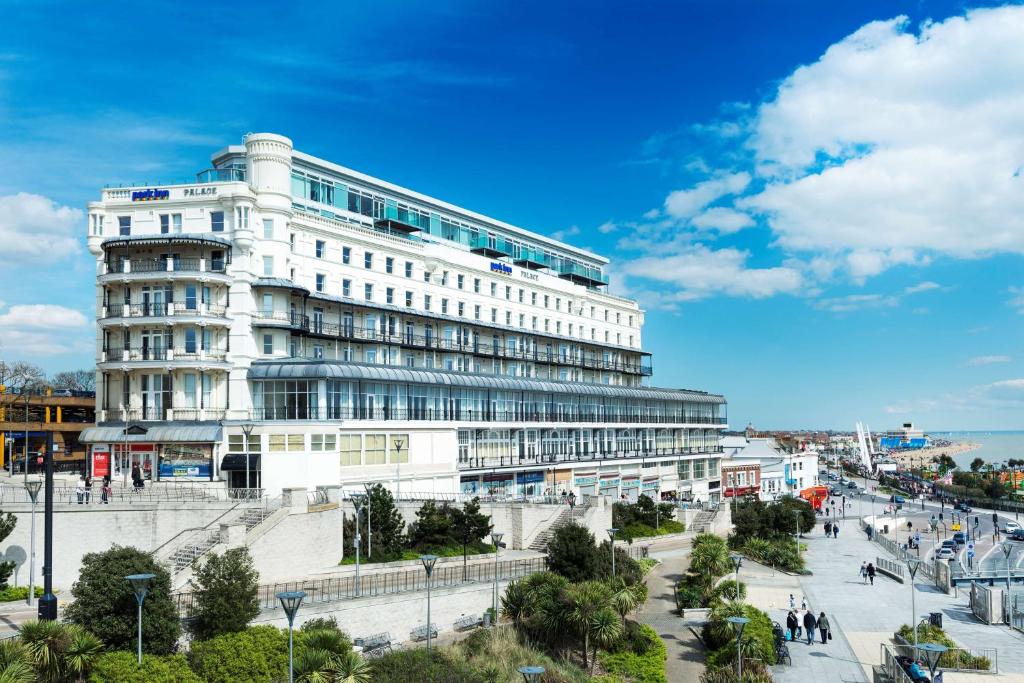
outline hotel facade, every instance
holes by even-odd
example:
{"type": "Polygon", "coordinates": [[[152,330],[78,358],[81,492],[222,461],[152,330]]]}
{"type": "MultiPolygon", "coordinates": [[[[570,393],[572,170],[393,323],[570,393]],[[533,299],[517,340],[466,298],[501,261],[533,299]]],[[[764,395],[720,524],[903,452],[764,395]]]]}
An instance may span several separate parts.
{"type": "Polygon", "coordinates": [[[108,188],[88,208],[88,245],[97,262],[97,426],[85,433],[93,476],[126,476],[135,469],[146,479],[221,482],[230,489],[263,488],[272,496],[284,488],[338,484],[354,489],[372,481],[406,492],[455,492],[527,495],[574,493],[634,499],[641,493],[666,499],[717,500],[720,492],[720,432],[726,428],[726,402],[719,394],[650,387],[651,357],[640,345],[644,315],[636,302],[607,293],[606,258],[305,154],[280,134],[249,134],[242,144],[219,150],[193,184],[108,188]]]}

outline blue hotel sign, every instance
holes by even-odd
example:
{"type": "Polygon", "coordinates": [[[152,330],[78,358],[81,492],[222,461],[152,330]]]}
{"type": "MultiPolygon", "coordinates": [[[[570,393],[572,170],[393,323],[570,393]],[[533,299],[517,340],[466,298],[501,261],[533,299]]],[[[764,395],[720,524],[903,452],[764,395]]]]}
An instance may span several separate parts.
{"type": "Polygon", "coordinates": [[[490,265],[490,271],[500,273],[506,275],[511,275],[513,271],[511,267],[505,264],[497,262],[492,262],[490,265]]]}
{"type": "Polygon", "coordinates": [[[169,190],[152,188],[147,190],[132,191],[131,196],[131,201],[146,201],[165,200],[169,198],[169,190]]]}

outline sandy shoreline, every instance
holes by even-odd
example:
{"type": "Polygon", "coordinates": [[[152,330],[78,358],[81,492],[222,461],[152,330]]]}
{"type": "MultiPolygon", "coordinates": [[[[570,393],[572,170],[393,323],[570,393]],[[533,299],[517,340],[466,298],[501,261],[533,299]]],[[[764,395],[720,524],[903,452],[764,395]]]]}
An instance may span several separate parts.
{"type": "Polygon", "coordinates": [[[913,451],[907,451],[890,454],[892,458],[897,461],[900,465],[911,466],[911,458],[920,466],[921,461],[929,462],[943,455],[948,455],[951,457],[979,449],[981,445],[976,443],[954,442],[946,446],[933,446],[913,451]]]}

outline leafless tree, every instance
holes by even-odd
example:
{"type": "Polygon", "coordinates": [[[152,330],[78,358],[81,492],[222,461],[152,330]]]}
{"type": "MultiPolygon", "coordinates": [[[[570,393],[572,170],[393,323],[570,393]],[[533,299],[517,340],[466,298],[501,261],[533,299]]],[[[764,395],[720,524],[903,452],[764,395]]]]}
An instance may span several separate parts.
{"type": "Polygon", "coordinates": [[[88,370],[75,370],[73,371],[65,371],[56,373],[51,380],[51,384],[54,389],[68,389],[74,391],[95,391],[95,372],[88,370]]]}
{"type": "Polygon", "coordinates": [[[37,391],[46,385],[46,374],[41,368],[33,364],[22,361],[9,362],[0,360],[0,383],[8,390],[12,390],[20,393],[37,391]]]}

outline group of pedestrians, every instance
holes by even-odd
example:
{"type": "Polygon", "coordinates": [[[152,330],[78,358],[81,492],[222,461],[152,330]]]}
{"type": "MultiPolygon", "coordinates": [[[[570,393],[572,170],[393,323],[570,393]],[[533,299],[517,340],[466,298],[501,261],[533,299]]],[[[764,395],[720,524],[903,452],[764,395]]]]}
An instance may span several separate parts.
{"type": "Polygon", "coordinates": [[[832,638],[832,632],[827,615],[822,610],[817,617],[808,607],[806,597],[802,597],[800,608],[796,607],[795,597],[790,593],[789,600],[790,607],[786,622],[791,642],[795,642],[805,636],[807,645],[814,644],[816,630],[820,638],[821,644],[827,644],[832,638]]]}
{"type": "MultiPolygon", "coordinates": [[[[91,477],[80,475],[75,490],[78,504],[87,504],[91,503],[93,484],[91,477]]],[[[108,504],[112,497],[111,478],[108,475],[103,478],[101,486],[101,504],[108,504]]]]}
{"type": "Polygon", "coordinates": [[[873,586],[874,580],[876,573],[876,569],[872,562],[863,562],[859,572],[863,583],[867,584],[868,583],[873,586]]]}
{"type": "Polygon", "coordinates": [[[824,523],[824,529],[826,537],[830,536],[835,539],[839,538],[838,537],[839,529],[839,524],[831,522],[824,523]]]}

